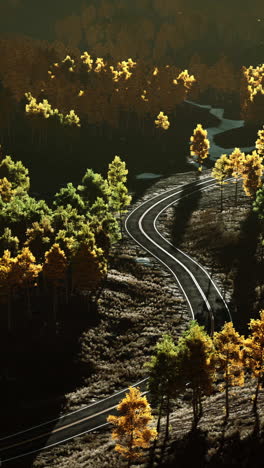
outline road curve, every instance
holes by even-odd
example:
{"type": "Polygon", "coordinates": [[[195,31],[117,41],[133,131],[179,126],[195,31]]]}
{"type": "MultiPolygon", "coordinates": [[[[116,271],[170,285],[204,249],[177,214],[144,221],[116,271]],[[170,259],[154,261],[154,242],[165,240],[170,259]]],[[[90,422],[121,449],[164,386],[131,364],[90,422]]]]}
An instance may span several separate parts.
{"type": "Polygon", "coordinates": [[[232,320],[228,307],[217,286],[208,273],[202,266],[188,255],[175,247],[157,230],[157,221],[160,215],[170,206],[198,191],[203,191],[217,184],[214,179],[205,177],[203,180],[198,180],[192,183],[166,191],[147,200],[132,211],[127,218],[125,222],[125,228],[127,232],[138,244],[152,255],[164,265],[172,274],[175,278],[187,301],[192,318],[194,318],[212,334],[215,330],[219,330],[226,321],[232,320]]]}
{"type": "MultiPolygon", "coordinates": [[[[221,327],[225,321],[231,320],[229,309],[217,287],[206,270],[188,255],[173,246],[157,229],[157,221],[162,212],[170,206],[198,191],[206,190],[216,184],[212,178],[206,178],[186,185],[174,188],[147,200],[132,211],[130,213],[125,221],[125,230],[138,244],[156,258],[165,267],[169,270],[176,280],[188,303],[191,315],[211,333],[221,327]]],[[[118,403],[124,396],[128,389],[124,389],[120,392],[55,419],[5,437],[0,439],[0,458],[3,465],[18,461],[18,459],[42,450],[51,448],[78,436],[107,426],[106,418],[109,413],[114,413],[118,403]]],[[[140,387],[143,393],[145,391],[147,378],[133,385],[140,387]]]]}

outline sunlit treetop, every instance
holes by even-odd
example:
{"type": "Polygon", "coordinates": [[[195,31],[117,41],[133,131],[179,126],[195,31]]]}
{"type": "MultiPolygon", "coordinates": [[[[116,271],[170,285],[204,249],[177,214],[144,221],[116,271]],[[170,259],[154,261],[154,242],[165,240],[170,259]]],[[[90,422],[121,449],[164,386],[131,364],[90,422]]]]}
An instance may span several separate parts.
{"type": "Polygon", "coordinates": [[[169,129],[170,123],[168,119],[168,116],[163,113],[163,111],[159,111],[161,112],[158,115],[156,121],[155,119],[155,124],[157,128],[163,128],[165,130],[169,129]]]}

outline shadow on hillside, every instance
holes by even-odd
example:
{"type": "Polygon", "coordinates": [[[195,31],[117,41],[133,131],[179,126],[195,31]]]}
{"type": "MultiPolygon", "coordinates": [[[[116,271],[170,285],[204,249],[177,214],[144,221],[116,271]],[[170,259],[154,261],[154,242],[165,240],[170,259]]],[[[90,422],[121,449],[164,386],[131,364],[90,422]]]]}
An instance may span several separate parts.
{"type": "Polygon", "coordinates": [[[263,275],[257,262],[255,257],[258,242],[259,230],[259,225],[257,217],[255,213],[251,211],[246,219],[241,226],[241,238],[239,255],[236,260],[236,273],[234,281],[234,289],[233,298],[236,308],[233,318],[235,327],[240,330],[240,333],[247,333],[248,329],[247,325],[250,319],[253,315],[253,305],[255,301],[255,290],[259,278],[263,275]]]}
{"type": "Polygon", "coordinates": [[[189,468],[193,466],[197,468],[223,468],[231,465],[235,468],[241,468],[241,466],[248,468],[252,466],[255,468],[263,468],[263,441],[253,434],[242,440],[241,441],[239,431],[231,436],[225,439],[222,447],[221,452],[208,441],[206,437],[206,433],[198,429],[195,433],[191,433],[182,439],[172,443],[164,459],[157,465],[161,468],[189,468]],[[210,449],[210,456],[207,455],[208,449],[210,449]]]}
{"type": "MultiPolygon", "coordinates": [[[[65,404],[65,394],[73,391],[83,385],[83,379],[92,375],[95,371],[93,360],[84,362],[78,357],[80,350],[80,344],[79,339],[82,332],[99,323],[100,318],[98,314],[96,302],[88,304],[86,300],[77,296],[72,296],[68,305],[63,302],[58,310],[56,334],[49,321],[48,303],[39,297],[35,305],[43,310],[33,309],[33,318],[30,323],[17,323],[12,333],[3,332],[3,327],[1,327],[1,416],[2,424],[1,437],[18,432],[46,421],[52,421],[44,430],[46,436],[25,447],[26,452],[34,451],[40,449],[45,445],[56,422],[51,420],[58,418],[65,404]],[[47,321],[43,320],[43,315],[46,310],[45,317],[47,321]]],[[[3,460],[17,456],[21,453],[20,446],[15,446],[1,453],[1,449],[13,443],[12,439],[0,441],[0,456],[3,460]]],[[[8,466],[15,468],[19,467],[28,468],[32,466],[37,453],[8,462],[8,466]]],[[[13,317],[19,310],[19,306],[17,302],[13,317]]],[[[22,309],[20,301],[20,313],[22,309]]],[[[14,441],[19,442],[20,438],[14,441]]],[[[35,437],[35,433],[30,437],[35,437]]]]}
{"type": "Polygon", "coordinates": [[[253,306],[255,299],[255,289],[258,283],[258,278],[261,278],[261,274],[260,267],[257,263],[255,256],[258,242],[259,228],[259,224],[256,216],[254,212],[250,211],[248,215],[240,227],[240,236],[238,242],[227,245],[217,254],[224,268],[226,276],[232,268],[234,272],[234,290],[231,302],[231,312],[235,328],[241,333],[248,333],[247,325],[253,313],[253,306]]]}
{"type": "MultiPolygon", "coordinates": [[[[174,206],[173,211],[173,223],[171,231],[171,236],[172,242],[174,246],[179,246],[182,241],[189,221],[193,212],[198,209],[199,201],[201,197],[201,193],[195,185],[193,185],[192,188],[188,187],[184,187],[182,192],[180,201],[174,206]]],[[[197,184],[199,181],[197,179],[197,184]]]]}

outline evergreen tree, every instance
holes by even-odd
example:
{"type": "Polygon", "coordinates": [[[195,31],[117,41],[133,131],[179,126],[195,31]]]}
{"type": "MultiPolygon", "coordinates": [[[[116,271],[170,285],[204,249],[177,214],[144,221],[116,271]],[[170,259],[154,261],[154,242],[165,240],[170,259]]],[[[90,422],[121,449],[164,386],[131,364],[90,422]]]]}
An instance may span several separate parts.
{"type": "Polygon", "coordinates": [[[115,427],[112,433],[112,439],[118,442],[115,448],[122,456],[128,460],[128,467],[130,467],[132,462],[138,460],[143,455],[139,448],[148,448],[151,442],[157,437],[157,433],[155,429],[150,429],[149,424],[153,418],[151,414],[151,409],[146,397],[141,396],[141,391],[137,388],[129,387],[129,391],[117,407],[120,416],[108,416],[107,421],[113,424],[115,427]]]}

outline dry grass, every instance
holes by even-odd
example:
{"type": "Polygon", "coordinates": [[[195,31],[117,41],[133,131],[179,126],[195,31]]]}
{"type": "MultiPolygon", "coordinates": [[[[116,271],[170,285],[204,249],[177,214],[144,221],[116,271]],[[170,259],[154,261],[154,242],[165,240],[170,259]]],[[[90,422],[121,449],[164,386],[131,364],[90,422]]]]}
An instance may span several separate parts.
{"type": "MultiPolygon", "coordinates": [[[[185,303],[169,274],[161,270],[155,260],[150,259],[150,264],[146,266],[135,263],[136,257],[147,255],[125,237],[124,242],[112,251],[111,267],[105,288],[100,298],[98,310],[99,324],[84,332],[81,339],[80,361],[92,363],[95,371],[91,378],[87,379],[84,386],[67,395],[66,409],[74,409],[94,398],[103,396],[140,378],[145,373],[142,369],[158,338],[164,333],[170,333],[176,339],[187,326],[189,316],[185,303]]],[[[149,464],[146,457],[142,467],[162,466],[185,468],[193,466],[192,456],[195,455],[195,468],[218,468],[226,466],[263,468],[263,464],[259,465],[257,457],[263,446],[263,417],[260,410],[258,421],[251,410],[253,389],[250,382],[243,389],[233,389],[229,422],[224,423],[224,395],[217,392],[204,401],[204,411],[196,432],[191,434],[192,412],[188,395],[178,401],[171,416],[171,427],[170,440],[164,445],[163,431],[157,445],[153,463],[149,464]]],[[[225,211],[219,212],[219,194],[217,187],[203,194],[195,211],[191,212],[183,234],[180,246],[208,269],[228,300],[233,298],[239,265],[240,248],[246,249],[250,238],[241,229],[249,214],[250,204],[240,188],[238,206],[234,207],[234,186],[227,186],[225,190],[225,211]]],[[[114,445],[110,439],[110,432],[107,430],[78,438],[49,452],[38,455],[33,464],[34,468],[117,468],[125,466],[113,449],[114,445]]],[[[157,183],[146,192],[145,198],[176,184],[195,180],[195,175],[188,173],[177,175],[157,183]]],[[[170,238],[173,229],[173,217],[177,212],[177,207],[167,210],[159,220],[160,230],[170,238]]],[[[260,282],[255,288],[255,309],[263,302],[264,286],[260,282]]],[[[255,262],[261,262],[259,240],[257,238],[254,253],[255,262]]],[[[259,409],[263,410],[264,394],[260,392],[259,409]]]]}

